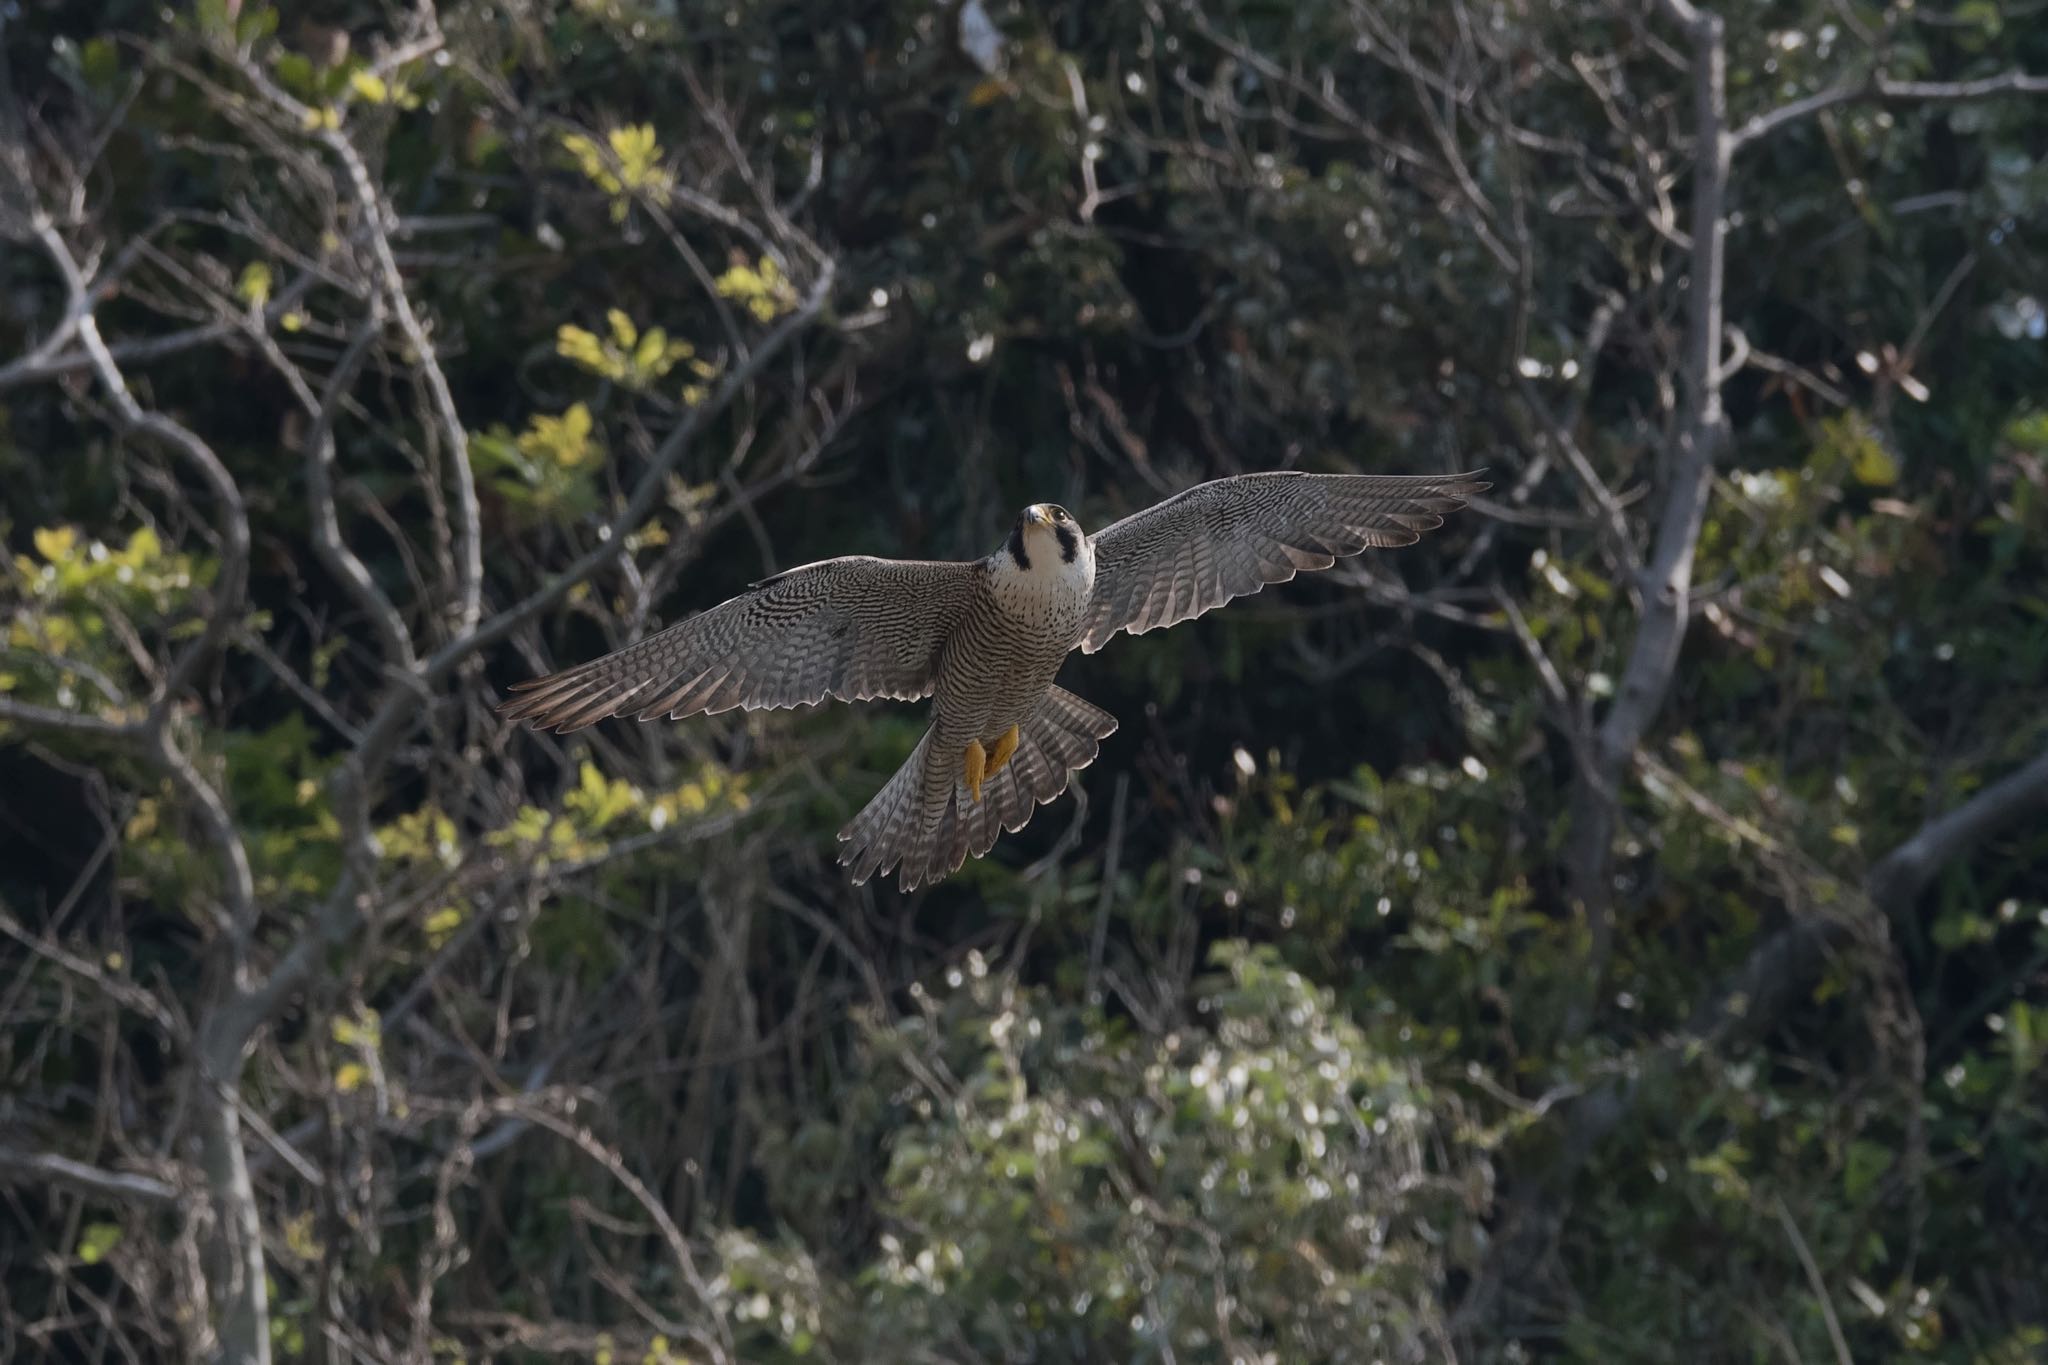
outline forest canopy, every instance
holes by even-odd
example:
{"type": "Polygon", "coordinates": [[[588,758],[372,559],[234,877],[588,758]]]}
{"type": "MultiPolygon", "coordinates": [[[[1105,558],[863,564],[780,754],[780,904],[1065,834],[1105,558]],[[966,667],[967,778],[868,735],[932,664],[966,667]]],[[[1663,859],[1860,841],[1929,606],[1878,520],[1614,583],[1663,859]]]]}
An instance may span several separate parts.
{"type": "Polygon", "coordinates": [[[2048,58],[2034,0],[1776,0],[1739,7],[1677,0],[1174,0],[1170,3],[206,0],[190,7],[28,0],[0,10],[0,1349],[4,1360],[1201,1361],[2042,1359],[2048,1330],[2048,58]],[[910,752],[924,721],[908,704],[749,713],[539,736],[494,714],[512,683],[613,650],[792,565],[843,553],[958,559],[989,553],[1025,504],[1056,500],[1092,529],[1200,480],[1261,469],[1438,474],[1484,466],[1494,487],[1439,531],[1068,664],[1061,679],[1124,721],[1068,796],[933,889],[846,883],[833,835],[910,752]]]}

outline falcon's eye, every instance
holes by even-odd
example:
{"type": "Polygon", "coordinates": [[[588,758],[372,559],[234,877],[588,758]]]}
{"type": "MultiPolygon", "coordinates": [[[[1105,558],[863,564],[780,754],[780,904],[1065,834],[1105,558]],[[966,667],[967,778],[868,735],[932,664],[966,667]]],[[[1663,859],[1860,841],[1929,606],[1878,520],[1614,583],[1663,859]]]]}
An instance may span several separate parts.
{"type": "Polygon", "coordinates": [[[1068,513],[1062,508],[1054,507],[1051,514],[1054,521],[1061,523],[1067,522],[1069,519],[1068,513]]]}

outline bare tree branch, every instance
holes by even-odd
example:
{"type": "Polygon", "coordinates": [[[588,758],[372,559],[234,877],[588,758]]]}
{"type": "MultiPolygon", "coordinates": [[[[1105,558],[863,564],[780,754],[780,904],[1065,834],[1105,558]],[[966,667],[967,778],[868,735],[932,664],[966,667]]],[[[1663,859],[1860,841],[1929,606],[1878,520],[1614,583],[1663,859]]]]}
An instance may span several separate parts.
{"type": "Polygon", "coordinates": [[[692,1327],[691,1337],[719,1362],[732,1361],[733,1344],[729,1329],[717,1310],[709,1287],[697,1267],[689,1245],[666,1208],[626,1164],[620,1154],[599,1140],[588,1127],[573,1123],[539,1104],[529,1103],[514,1106],[513,1111],[571,1143],[610,1173],[655,1223],[684,1283],[692,1288],[710,1328],[692,1327]]]}
{"type": "Polygon", "coordinates": [[[222,558],[214,599],[198,636],[183,649],[161,682],[145,723],[116,730],[79,718],[64,722],[60,728],[141,739],[150,756],[193,801],[216,848],[223,871],[226,931],[237,945],[237,960],[252,928],[255,910],[253,880],[245,847],[218,793],[202,778],[168,733],[171,709],[224,645],[245,603],[250,536],[248,518],[239,488],[208,444],[174,418],[144,408],[134,396],[100,335],[89,301],[93,291],[71,251],[47,216],[37,211],[30,226],[67,288],[76,335],[93,363],[94,372],[126,428],[150,434],[177,451],[199,472],[216,504],[222,558]]]}
{"type": "Polygon", "coordinates": [[[140,720],[118,720],[20,701],[0,694],[0,721],[17,723],[38,729],[96,737],[133,740],[143,732],[144,722],[140,720]]]}
{"type": "Polygon", "coordinates": [[[802,301],[721,382],[716,391],[688,413],[659,446],[622,509],[600,533],[599,542],[544,587],[448,643],[391,683],[358,744],[336,773],[333,784],[349,855],[338,883],[285,954],[262,981],[229,1002],[208,1021],[200,1046],[216,1065],[236,1066],[250,1039],[311,976],[330,948],[346,940],[370,911],[373,901],[363,875],[374,861],[366,794],[422,700],[464,659],[504,637],[557,602],[623,552],[627,533],[645,520],[661,493],[671,470],[706,423],[727,408],[818,315],[829,297],[835,271],[829,261],[802,301]]]}
{"type": "Polygon", "coordinates": [[[1934,818],[1872,866],[1861,890],[1835,883],[1817,868],[1811,875],[1832,887],[1837,904],[1828,913],[1797,912],[1784,927],[1759,942],[1741,963],[1702,997],[1681,1032],[1623,1059],[1599,1082],[1564,1106],[1556,1158],[1538,1181],[1511,1198],[1496,1252],[1458,1316],[1468,1324],[1495,1311],[1507,1286],[1525,1282],[1558,1224],[1555,1203],[1604,1140],[1627,1119],[1642,1091],[1686,1064],[1698,1049],[1759,1037],[1785,1019],[1808,996],[1805,986],[1866,922],[1883,917],[1898,922],[1911,912],[1915,898],[1941,869],[1967,857],[1984,840],[2014,825],[2048,800],[2048,750],[1955,808],[1934,818]]]}
{"type": "Polygon", "coordinates": [[[152,1021],[169,1040],[182,1041],[188,1034],[179,1020],[161,1000],[133,982],[107,972],[97,963],[80,956],[49,940],[31,933],[5,907],[0,907],[0,932],[34,953],[93,985],[116,1003],[152,1021]]]}
{"type": "MultiPolygon", "coordinates": [[[[76,339],[76,321],[67,317],[32,353],[0,366],[0,392],[94,369],[97,359],[81,347],[63,344],[76,339]]],[[[107,352],[118,365],[153,362],[232,338],[244,329],[243,323],[223,319],[156,336],[108,344],[107,352]]],[[[298,275],[275,294],[260,314],[266,324],[274,325],[284,316],[299,308],[320,277],[310,271],[298,275]]],[[[103,283],[94,292],[105,293],[103,283]]]]}
{"type": "Polygon", "coordinates": [[[2048,806],[2048,750],[1984,789],[1960,805],[1930,822],[1875,864],[1867,880],[1871,898],[1895,920],[1905,917],[1916,899],[1938,873],[1991,835],[2009,827],[2036,808],[2048,806]]]}
{"type": "Polygon", "coordinates": [[[58,1154],[31,1152],[0,1144],[0,1178],[15,1183],[52,1182],[94,1197],[123,1203],[174,1204],[184,1197],[178,1187],[155,1177],[137,1173],[109,1171],[58,1154]]]}
{"type": "MultiPolygon", "coordinates": [[[[170,734],[171,709],[236,628],[245,600],[250,537],[247,513],[238,487],[209,445],[175,419],[141,407],[104,342],[89,304],[91,289],[70,250],[46,215],[35,213],[31,227],[70,292],[78,339],[92,360],[94,372],[126,427],[150,434],[179,452],[200,473],[216,506],[222,558],[213,603],[199,635],[183,649],[165,676],[145,723],[123,733],[142,740],[146,751],[194,805],[216,848],[222,872],[226,914],[225,939],[232,946],[232,990],[239,991],[256,912],[253,878],[245,846],[219,793],[199,773],[170,734]]],[[[232,1084],[203,1063],[198,1107],[207,1187],[213,1202],[212,1294],[223,1349],[230,1360],[266,1365],[270,1358],[269,1318],[260,1221],[240,1136],[240,1122],[232,1084]]]]}
{"type": "Polygon", "coordinates": [[[341,165],[359,216],[359,225],[375,264],[379,288],[424,383],[444,442],[456,492],[457,602],[453,628],[458,635],[473,628],[481,614],[482,570],[480,510],[468,446],[468,435],[428,333],[414,308],[390,242],[394,217],[345,128],[327,127],[317,113],[276,84],[255,61],[226,49],[221,55],[287,119],[297,126],[319,128],[318,139],[341,165]]]}
{"type": "MultiPolygon", "coordinates": [[[[117,414],[130,429],[150,434],[177,451],[197,470],[217,505],[221,558],[215,598],[200,634],[187,646],[167,674],[152,709],[159,714],[194,681],[200,669],[209,664],[227,638],[245,601],[249,546],[248,518],[240,490],[212,449],[191,430],[165,414],[144,409],[131,392],[120,369],[102,339],[89,303],[92,290],[70,249],[46,215],[37,214],[32,229],[67,287],[76,316],[76,332],[117,414]]],[[[238,907],[245,912],[248,904],[243,896],[238,907]]]]}
{"type": "Polygon", "coordinates": [[[1776,1214],[1794,1250],[1813,1294],[1822,1312],[1838,1365],[1853,1365],[1853,1359],[1821,1270],[1782,1196],[1775,1196],[1773,1202],[1776,1214]]]}
{"type": "Polygon", "coordinates": [[[1683,386],[1680,416],[1663,469],[1664,494],[1650,555],[1640,577],[1641,619],[1612,703],[1593,736],[1593,764],[1577,771],[1566,860],[1570,891],[1588,932],[1587,992],[1572,1021],[1572,1033],[1585,1029],[1612,951],[1613,842],[1620,815],[1621,786],[1640,741],[1664,706],[1690,617],[1693,564],[1716,458],[1727,437],[1721,402],[1722,297],[1725,263],[1724,212],[1731,153],[1725,127],[1725,47],[1721,19],[1680,0],[1660,0],[1660,9],[1686,25],[1691,43],[1694,104],[1694,147],[1687,329],[1680,365],[1683,386]]]}
{"type": "Polygon", "coordinates": [[[1969,102],[2007,94],[2048,95],[2048,76],[2014,70],[1988,77],[1957,82],[1898,81],[1879,73],[1844,81],[1822,91],[1751,117],[1730,135],[1730,151],[1738,151],[1785,126],[1839,106],[1852,103],[1945,104],[1969,102]]]}
{"type": "Polygon", "coordinates": [[[380,321],[374,312],[357,329],[341,359],[337,361],[311,411],[312,423],[302,442],[315,551],[331,574],[348,589],[376,632],[385,662],[409,670],[417,665],[412,638],[398,610],[376,582],[359,556],[345,543],[336,514],[333,487],[335,456],[333,428],[341,403],[380,330],[380,321]]]}

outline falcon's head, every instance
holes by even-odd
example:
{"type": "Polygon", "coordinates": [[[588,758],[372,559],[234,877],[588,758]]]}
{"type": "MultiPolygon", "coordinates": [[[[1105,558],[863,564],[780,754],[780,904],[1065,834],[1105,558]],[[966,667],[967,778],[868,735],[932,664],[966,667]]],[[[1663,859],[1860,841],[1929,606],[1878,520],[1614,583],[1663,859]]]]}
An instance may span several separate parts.
{"type": "Polygon", "coordinates": [[[1064,508],[1051,504],[1042,503],[1029,506],[1021,513],[1007,541],[1005,551],[1018,568],[1028,571],[1036,565],[1047,568],[1074,564],[1085,546],[1085,538],[1078,524],[1064,508]]]}

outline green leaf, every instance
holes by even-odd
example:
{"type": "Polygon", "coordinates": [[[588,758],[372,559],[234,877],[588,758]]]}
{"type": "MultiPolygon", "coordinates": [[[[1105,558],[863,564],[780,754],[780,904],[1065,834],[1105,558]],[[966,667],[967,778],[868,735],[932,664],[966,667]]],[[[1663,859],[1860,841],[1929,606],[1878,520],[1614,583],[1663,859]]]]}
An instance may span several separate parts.
{"type": "Polygon", "coordinates": [[[232,28],[229,17],[227,0],[196,0],[193,10],[194,19],[200,33],[207,36],[232,36],[232,28]]]}
{"type": "Polygon", "coordinates": [[[278,28],[279,16],[277,9],[268,5],[253,5],[244,9],[235,26],[236,40],[239,46],[246,49],[274,34],[278,28]]]}
{"type": "Polygon", "coordinates": [[[666,334],[661,327],[650,327],[641,337],[632,357],[634,369],[644,372],[652,371],[661,361],[667,348],[666,334]]]}
{"type": "Polygon", "coordinates": [[[112,85],[118,76],[120,64],[118,47],[111,38],[101,36],[90,39],[82,45],[80,59],[81,74],[90,85],[102,89],[112,85]]]}
{"type": "Polygon", "coordinates": [[[1881,443],[1873,439],[1860,443],[1856,448],[1852,472],[1859,482],[1872,486],[1889,486],[1897,481],[1899,474],[1897,462],[1881,443]]]}
{"type": "Polygon", "coordinates": [[[316,73],[310,59],[303,54],[290,51],[280,51],[273,61],[273,70],[280,84],[289,92],[303,99],[309,98],[315,93],[316,73]]]}
{"type": "Polygon", "coordinates": [[[1953,10],[1949,23],[1959,28],[1973,28],[1979,32],[1972,37],[1995,38],[2003,30],[2003,17],[2000,6],[1995,0],[1965,0],[1953,10]]]}
{"type": "Polygon", "coordinates": [[[1890,1169],[1894,1159],[1892,1150],[1885,1145],[1861,1139],[1851,1141],[1845,1160],[1843,1174],[1844,1193],[1851,1203],[1860,1204],[1882,1176],[1890,1169]]]}
{"type": "Polygon", "coordinates": [[[557,352],[560,356],[597,373],[609,375],[610,366],[605,346],[596,335],[585,329],[569,324],[563,324],[557,330],[557,352]]]}
{"type": "Polygon", "coordinates": [[[588,464],[601,454],[601,446],[593,438],[594,420],[586,404],[579,402],[574,404],[559,417],[536,413],[528,430],[517,438],[517,449],[529,458],[549,460],[562,469],[573,470],[588,464]]]}
{"type": "Polygon", "coordinates": [[[70,527],[38,528],[32,533],[32,541],[37,551],[49,564],[59,564],[69,558],[76,543],[76,531],[70,527]]]}
{"type": "Polygon", "coordinates": [[[2016,1072],[2022,1076],[2033,1070],[2039,1062],[2043,1028],[2042,1011],[2021,1000],[2014,1000],[2007,1009],[2006,1043],[2016,1072]]]}
{"type": "Polygon", "coordinates": [[[1106,1142],[1096,1137],[1083,1137],[1071,1145],[1068,1155],[1069,1162],[1076,1167],[1102,1167],[1110,1165],[1112,1154],[1106,1142]]]}
{"type": "Polygon", "coordinates": [[[88,1265],[99,1264],[121,1242],[123,1235],[121,1227],[115,1223],[90,1223],[81,1230],[76,1248],[76,1256],[83,1263],[88,1265]]]}
{"type": "Polygon", "coordinates": [[[236,286],[236,296],[254,308],[260,309],[270,300],[273,284],[272,272],[266,263],[252,260],[242,271],[236,286]]]}

